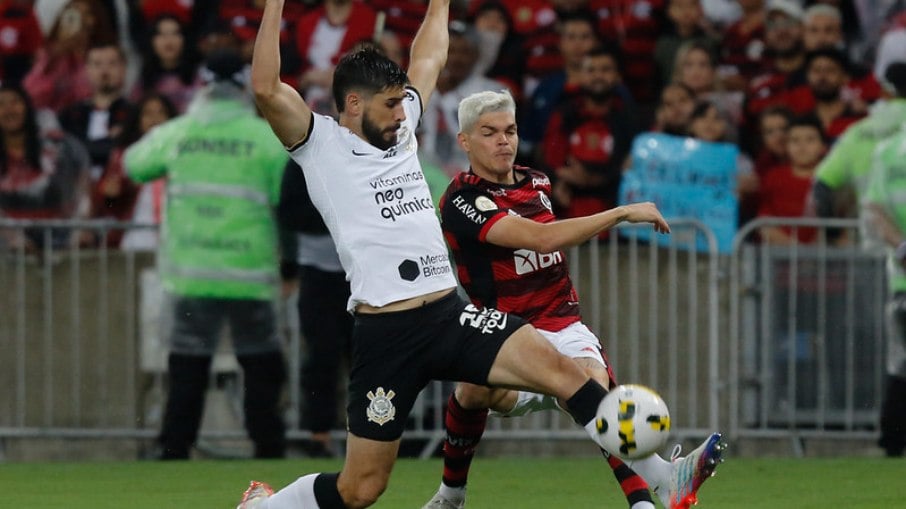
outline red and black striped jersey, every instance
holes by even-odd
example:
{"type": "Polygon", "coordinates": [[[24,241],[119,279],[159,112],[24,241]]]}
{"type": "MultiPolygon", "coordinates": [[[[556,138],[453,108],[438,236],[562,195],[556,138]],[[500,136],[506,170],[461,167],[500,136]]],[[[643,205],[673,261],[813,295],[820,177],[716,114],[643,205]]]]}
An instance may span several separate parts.
{"type": "Polygon", "coordinates": [[[569,276],[567,261],[564,252],[538,253],[528,249],[517,249],[493,245],[487,241],[486,236],[492,225],[507,215],[516,215],[542,223],[552,222],[556,219],[552,211],[550,198],[551,184],[547,176],[535,170],[518,166],[513,169],[516,183],[512,185],[502,185],[490,182],[472,173],[461,173],[453,179],[440,201],[441,218],[444,235],[452,251],[457,267],[459,280],[474,304],[494,308],[519,315],[539,329],[557,331],[581,319],[577,294],[569,276]]]}

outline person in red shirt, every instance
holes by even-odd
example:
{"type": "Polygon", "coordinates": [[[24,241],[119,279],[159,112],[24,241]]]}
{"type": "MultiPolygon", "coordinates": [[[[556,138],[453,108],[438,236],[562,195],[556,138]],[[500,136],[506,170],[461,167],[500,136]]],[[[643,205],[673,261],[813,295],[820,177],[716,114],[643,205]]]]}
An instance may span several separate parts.
{"type": "MultiPolygon", "coordinates": [[[[510,94],[486,91],[471,95],[460,103],[459,145],[468,155],[472,170],[456,175],[440,201],[442,229],[456,261],[459,279],[475,307],[491,306],[517,314],[535,326],[557,350],[572,358],[605,387],[616,387],[615,378],[597,337],[582,323],[578,296],[569,276],[568,262],[563,250],[624,222],[653,224],[655,231],[667,233],[670,228],[652,202],[625,205],[580,218],[557,220],[552,209],[550,180],[541,172],[514,164],[518,140],[514,103],[510,94]],[[553,231],[563,227],[561,235],[553,231]]],[[[558,408],[555,399],[527,392],[459,383],[447,403],[443,482],[434,497],[422,509],[453,509],[465,506],[466,484],[472,456],[484,430],[489,408],[501,415],[517,416],[540,410],[558,408]]],[[[705,476],[690,485],[690,499],[673,492],[671,480],[690,467],[691,477],[698,477],[710,468],[695,467],[694,457],[715,449],[720,434],[715,434],[690,455],[671,463],[655,455],[626,463],[611,455],[604,453],[632,509],[655,509],[648,486],[657,493],[666,508],[688,508],[705,476]]]]}
{"type": "Polygon", "coordinates": [[[0,81],[11,83],[19,83],[28,71],[38,50],[43,44],[43,35],[33,8],[33,0],[0,0],[0,81]]]}
{"type": "Polygon", "coordinates": [[[553,195],[555,205],[564,217],[580,217],[615,207],[624,162],[637,131],[633,117],[614,91],[621,81],[620,60],[616,48],[602,47],[591,51],[582,59],[582,75],[580,89],[572,100],[560,106],[550,118],[542,145],[543,162],[554,178],[553,195]]]}
{"type": "Polygon", "coordinates": [[[733,90],[744,90],[749,81],[762,72],[764,65],[765,41],[765,17],[764,0],[739,0],[738,4],[742,10],[742,17],[725,29],[720,46],[720,65],[725,86],[733,90]]]}
{"type": "MultiPolygon", "coordinates": [[[[762,180],[759,213],[759,217],[802,217],[806,215],[807,202],[812,186],[815,169],[827,151],[827,145],[820,122],[816,118],[807,116],[795,119],[789,126],[787,136],[787,147],[789,163],[769,170],[762,180]]],[[[810,243],[816,238],[815,228],[770,225],[761,227],[759,232],[763,241],[772,244],[810,243]]]]}

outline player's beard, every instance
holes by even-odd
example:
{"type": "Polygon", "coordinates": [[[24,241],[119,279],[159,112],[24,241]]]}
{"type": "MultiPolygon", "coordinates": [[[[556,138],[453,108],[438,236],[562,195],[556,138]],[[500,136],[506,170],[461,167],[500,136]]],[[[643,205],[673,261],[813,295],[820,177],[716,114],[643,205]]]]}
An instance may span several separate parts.
{"type": "Polygon", "coordinates": [[[391,131],[391,129],[382,129],[376,124],[371,121],[367,113],[364,113],[362,121],[362,130],[365,137],[369,143],[383,151],[387,150],[397,144],[396,133],[398,126],[392,128],[392,134],[389,140],[385,137],[387,133],[391,131]]]}

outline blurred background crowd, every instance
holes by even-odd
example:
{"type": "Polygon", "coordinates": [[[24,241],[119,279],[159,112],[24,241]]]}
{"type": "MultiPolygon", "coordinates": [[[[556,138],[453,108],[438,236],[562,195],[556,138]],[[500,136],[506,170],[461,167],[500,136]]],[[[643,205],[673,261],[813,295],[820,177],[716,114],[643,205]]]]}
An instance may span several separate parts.
{"type": "MultiPolygon", "coordinates": [[[[555,205],[564,218],[614,207],[635,138],[644,133],[655,132],[738,147],[735,187],[740,225],[758,216],[802,216],[820,209],[827,215],[855,215],[858,185],[850,197],[816,207],[811,196],[814,179],[855,123],[883,115],[887,134],[906,121],[906,75],[897,60],[906,60],[906,0],[453,0],[448,61],[420,124],[422,160],[438,193],[455,172],[467,170],[466,158],[456,145],[458,100],[478,90],[507,88],[517,100],[520,141],[519,163],[548,172],[554,182],[555,205]]],[[[126,178],[122,163],[123,151],[151,128],[186,111],[203,81],[200,70],[206,54],[221,47],[237,48],[249,62],[264,0],[0,0],[0,217],[23,219],[70,218],[159,222],[165,193],[160,181],[140,186],[126,178]]],[[[377,46],[405,67],[407,50],[427,6],[423,0],[286,0],[281,38],[283,75],[319,113],[335,113],[330,94],[333,67],[342,54],[362,45],[377,46]]],[[[107,247],[154,248],[156,240],[150,232],[107,235],[107,247]]],[[[37,248],[43,239],[25,234],[3,240],[9,245],[37,248]]],[[[84,234],[52,241],[96,246],[101,239],[84,234]]],[[[788,243],[790,231],[765,229],[763,240],[788,243]]],[[[809,242],[809,231],[798,230],[799,241],[809,242]]],[[[868,160],[851,163],[867,168],[868,160]]]]}

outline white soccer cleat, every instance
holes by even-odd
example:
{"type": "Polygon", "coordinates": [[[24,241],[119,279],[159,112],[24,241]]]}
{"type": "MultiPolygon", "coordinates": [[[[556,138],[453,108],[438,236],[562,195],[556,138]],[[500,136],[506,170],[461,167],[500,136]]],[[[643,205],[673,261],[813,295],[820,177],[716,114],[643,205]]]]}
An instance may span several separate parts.
{"type": "Polygon", "coordinates": [[[253,509],[263,507],[265,502],[274,492],[274,491],[268,484],[257,481],[252,481],[249,486],[249,488],[245,491],[237,509],[253,509]]]}
{"type": "Polygon", "coordinates": [[[424,509],[463,509],[465,506],[465,501],[464,499],[458,503],[455,503],[442,496],[440,493],[436,493],[430,501],[421,508],[424,509]]]}
{"type": "Polygon", "coordinates": [[[697,492],[703,483],[714,474],[717,467],[723,460],[721,456],[726,446],[721,440],[721,433],[713,433],[700,446],[684,457],[677,457],[680,451],[676,450],[672,457],[672,469],[668,493],[658,494],[665,508],[670,509],[688,509],[693,505],[697,504],[697,492]]]}

